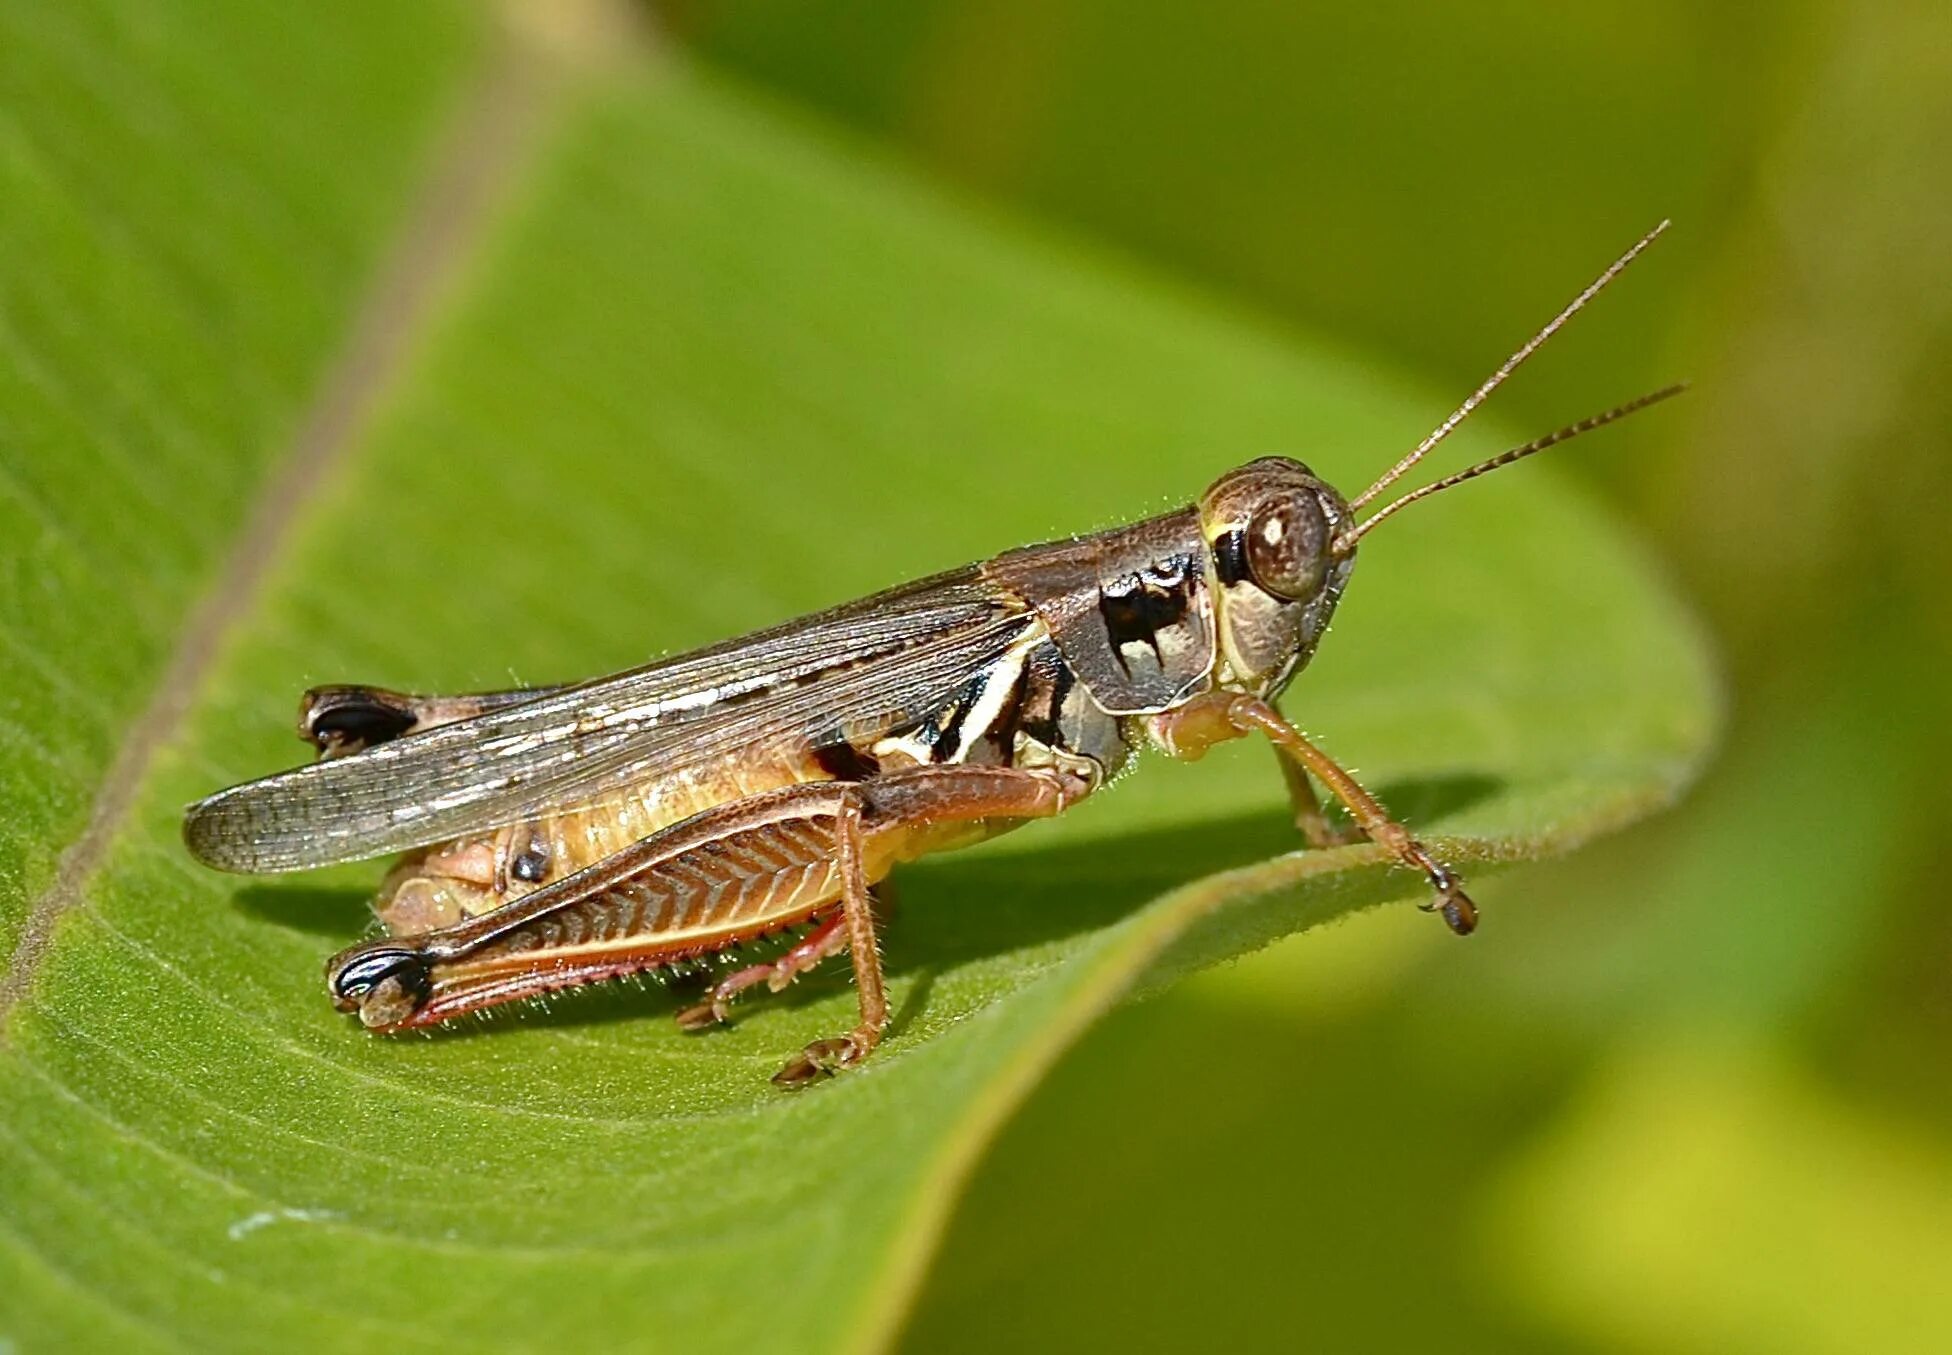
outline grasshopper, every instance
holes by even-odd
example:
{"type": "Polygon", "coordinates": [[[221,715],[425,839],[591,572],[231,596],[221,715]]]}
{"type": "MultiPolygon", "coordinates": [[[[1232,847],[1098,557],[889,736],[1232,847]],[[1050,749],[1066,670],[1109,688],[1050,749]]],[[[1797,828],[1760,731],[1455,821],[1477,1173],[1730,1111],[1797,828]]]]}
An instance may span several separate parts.
{"type": "Polygon", "coordinates": [[[865,1059],[889,1017],[878,942],[877,887],[898,864],[1063,813],[1116,775],[1141,745],[1192,760],[1220,741],[1261,734],[1280,756],[1302,838],[1316,848],[1364,837],[1426,880],[1434,909],[1458,935],[1473,931],[1478,911],[1456,875],[1273,705],[1318,647],[1350,577],[1360,539],[1409,504],[1618,419],[1680,390],[1670,386],[1359,513],[1446,437],[1492,390],[1659,235],[1665,221],[1614,263],[1370,488],[1348,500],[1297,460],[1264,457],[1221,476],[1195,504],[1132,525],[1018,550],[728,642],[578,685],[434,698],[357,685],[316,688],[303,697],[299,730],[323,755],[314,764],[222,791],[188,808],[183,835],[196,858],[224,871],[279,872],[400,853],[373,905],[387,935],[345,949],[326,968],[330,999],[375,1032],[400,1032],[553,990],[722,957],[747,941],[788,932],[796,938],[765,962],[726,972],[677,1021],[690,1031],[723,1023],[737,994],[762,984],[775,992],[839,952],[851,957],[860,1020],[847,1033],[806,1045],[773,1079],[793,1088],[865,1059]],[[1339,831],[1326,816],[1316,783],[1346,808],[1354,829],[1339,831]]]}

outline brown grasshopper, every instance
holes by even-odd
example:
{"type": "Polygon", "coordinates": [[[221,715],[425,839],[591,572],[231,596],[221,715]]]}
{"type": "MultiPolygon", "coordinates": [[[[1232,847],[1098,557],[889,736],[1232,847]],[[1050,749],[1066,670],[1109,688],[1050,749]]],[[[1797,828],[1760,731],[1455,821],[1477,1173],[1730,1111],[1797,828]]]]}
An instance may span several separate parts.
{"type": "Polygon", "coordinates": [[[1457,876],[1272,705],[1317,647],[1349,579],[1360,539],[1406,505],[1672,396],[1673,386],[1551,434],[1356,516],[1416,463],[1665,228],[1665,222],[1622,256],[1377,482],[1349,501],[1297,461],[1265,457],[1225,474],[1193,505],[1133,525],[1022,549],[703,650],[573,686],[432,698],[343,685],[307,692],[299,726],[323,760],[212,795],[187,810],[184,839],[200,861],[225,870],[276,873],[401,852],[373,905],[389,936],[349,947],[327,966],[331,1000],[375,1032],[419,1028],[513,999],[722,955],[750,939],[811,927],[772,959],[727,973],[677,1021],[691,1031],[725,1021],[734,996],[761,983],[776,991],[842,950],[852,959],[861,1019],[850,1032],[805,1046],[773,1079],[793,1087],[866,1057],[888,1020],[873,889],[897,864],[1062,813],[1115,775],[1141,743],[1189,760],[1219,742],[1259,732],[1280,754],[1303,839],[1319,848],[1349,840],[1327,820],[1312,781],[1345,806],[1358,833],[1423,875],[1449,928],[1468,935],[1478,915],[1457,876]]]}

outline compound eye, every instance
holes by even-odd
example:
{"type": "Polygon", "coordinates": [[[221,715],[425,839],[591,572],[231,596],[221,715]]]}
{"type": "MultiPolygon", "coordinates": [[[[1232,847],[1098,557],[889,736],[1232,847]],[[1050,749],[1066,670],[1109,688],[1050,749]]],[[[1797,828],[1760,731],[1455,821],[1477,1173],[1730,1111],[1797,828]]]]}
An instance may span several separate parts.
{"type": "Polygon", "coordinates": [[[1268,501],[1255,512],[1245,530],[1244,551],[1248,569],[1256,584],[1268,592],[1291,601],[1305,601],[1320,589],[1324,575],[1328,541],[1327,522],[1313,494],[1288,494],[1268,501]]]}

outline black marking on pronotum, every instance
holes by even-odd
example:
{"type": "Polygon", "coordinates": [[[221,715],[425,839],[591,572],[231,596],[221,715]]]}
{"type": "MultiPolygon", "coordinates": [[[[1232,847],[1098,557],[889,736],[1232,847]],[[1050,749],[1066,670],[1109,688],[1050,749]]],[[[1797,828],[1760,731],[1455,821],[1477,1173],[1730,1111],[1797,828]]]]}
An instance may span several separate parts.
{"type": "Polygon", "coordinates": [[[1158,641],[1158,633],[1179,623],[1185,617],[1190,601],[1187,583],[1191,562],[1186,556],[1176,556],[1142,573],[1134,574],[1099,589],[1099,607],[1115,657],[1130,673],[1122,652],[1127,643],[1143,643],[1150,646],[1163,667],[1164,656],[1158,641]]]}

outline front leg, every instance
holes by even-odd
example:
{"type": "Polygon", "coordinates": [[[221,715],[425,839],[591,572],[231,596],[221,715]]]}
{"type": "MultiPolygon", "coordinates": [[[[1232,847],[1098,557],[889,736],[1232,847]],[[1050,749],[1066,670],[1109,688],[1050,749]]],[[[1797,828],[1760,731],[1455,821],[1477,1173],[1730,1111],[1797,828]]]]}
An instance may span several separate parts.
{"type": "MultiPolygon", "coordinates": [[[[1476,928],[1477,910],[1457,876],[1399,823],[1348,773],[1302,735],[1268,701],[1249,696],[1217,691],[1147,719],[1150,738],[1169,755],[1190,760],[1201,756],[1211,745],[1257,732],[1267,737],[1287,769],[1291,793],[1305,795],[1319,822],[1320,812],[1306,777],[1312,776],[1330,791],[1350,813],[1358,830],[1401,862],[1422,872],[1437,897],[1425,910],[1440,912],[1453,932],[1466,936],[1476,928]]],[[[1308,833],[1308,823],[1298,804],[1297,817],[1308,833]]]]}

